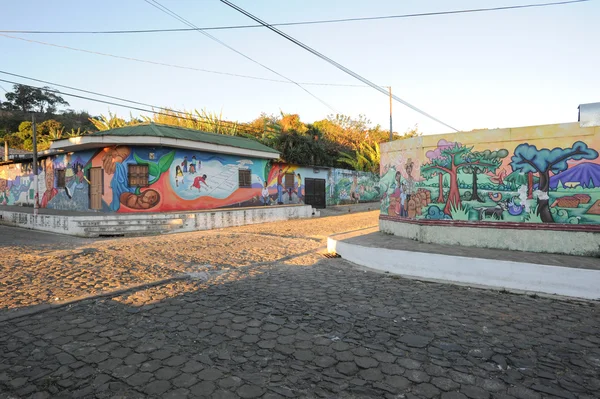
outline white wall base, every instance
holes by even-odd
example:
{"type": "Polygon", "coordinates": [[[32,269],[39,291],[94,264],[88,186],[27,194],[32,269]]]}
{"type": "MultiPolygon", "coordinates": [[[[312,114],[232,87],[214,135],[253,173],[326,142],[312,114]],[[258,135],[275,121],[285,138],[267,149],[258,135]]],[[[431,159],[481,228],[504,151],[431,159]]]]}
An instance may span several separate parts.
{"type": "Polygon", "coordinates": [[[585,232],[550,230],[530,230],[517,228],[511,229],[502,229],[455,226],[425,225],[380,219],[379,224],[381,232],[415,240],[426,243],[430,243],[467,246],[485,248],[493,248],[532,252],[538,252],[600,257],[600,232],[585,232]]]}
{"type": "Polygon", "coordinates": [[[513,290],[536,292],[589,299],[600,299],[600,271],[506,261],[455,256],[360,246],[339,240],[334,237],[328,237],[328,251],[337,253],[349,261],[369,268],[412,277],[453,282],[513,290]]]}
{"type": "Polygon", "coordinates": [[[186,232],[238,226],[302,218],[319,217],[319,211],[314,209],[309,205],[292,205],[290,206],[225,209],[183,213],[168,213],[152,214],[148,213],[124,214],[95,214],[80,216],[60,215],[39,214],[35,216],[30,213],[0,210],[0,224],[69,235],[88,237],[96,237],[106,235],[133,235],[156,234],[175,232],[186,232]]]}

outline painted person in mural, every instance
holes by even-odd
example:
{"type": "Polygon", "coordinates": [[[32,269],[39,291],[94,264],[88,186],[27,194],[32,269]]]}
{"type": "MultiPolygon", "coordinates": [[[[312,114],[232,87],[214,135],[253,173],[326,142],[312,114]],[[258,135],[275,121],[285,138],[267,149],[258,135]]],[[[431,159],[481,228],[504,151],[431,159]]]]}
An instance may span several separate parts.
{"type": "Polygon", "coordinates": [[[106,174],[113,175],[110,184],[112,191],[113,198],[110,207],[110,211],[119,211],[121,195],[125,193],[130,193],[134,191],[134,189],[128,186],[128,176],[127,169],[124,163],[129,156],[131,152],[129,148],[124,146],[117,146],[108,150],[102,159],[103,163],[103,168],[106,174]]]}
{"type": "Polygon", "coordinates": [[[277,182],[278,200],[278,204],[281,205],[283,204],[283,189],[284,191],[283,184],[283,176],[284,176],[282,168],[279,168],[277,176],[277,182]]]}
{"type": "Polygon", "coordinates": [[[268,188],[268,184],[265,180],[264,185],[264,186],[262,189],[261,198],[261,202],[262,202],[264,206],[268,206],[270,203],[270,197],[268,188]]]}
{"type": "Polygon", "coordinates": [[[58,194],[58,190],[54,186],[54,181],[55,175],[53,166],[52,162],[49,158],[46,160],[45,183],[46,189],[42,197],[41,204],[39,205],[43,208],[46,208],[49,202],[58,194]]]}
{"type": "Polygon", "coordinates": [[[295,186],[295,190],[299,201],[302,201],[303,199],[302,192],[302,179],[300,174],[298,172],[295,186]]]}
{"type": "Polygon", "coordinates": [[[353,177],[353,178],[350,190],[350,198],[352,201],[356,201],[356,203],[358,203],[360,199],[358,182],[358,178],[356,174],[353,177]]]}
{"type": "Polygon", "coordinates": [[[412,175],[413,170],[414,166],[414,162],[409,157],[405,165],[405,169],[407,176],[405,180],[406,180],[406,188],[407,200],[410,200],[412,194],[413,196],[415,189],[415,181],[412,175]]]}
{"type": "Polygon", "coordinates": [[[192,156],[192,159],[189,166],[189,174],[195,174],[196,172],[196,155],[192,156]]]}
{"type": "Polygon", "coordinates": [[[184,156],[184,158],[181,164],[181,166],[183,170],[184,173],[188,173],[188,160],[187,156],[184,156]]]}
{"type": "Polygon", "coordinates": [[[207,189],[209,187],[207,183],[206,184],[207,175],[205,174],[201,176],[197,176],[194,180],[193,184],[190,186],[190,190],[193,188],[197,188],[199,192],[200,190],[201,192],[201,184],[204,184],[207,189]]]}
{"type": "Polygon", "coordinates": [[[183,173],[180,165],[176,165],[175,170],[175,175],[176,187],[180,187],[179,186],[180,181],[183,185],[184,179],[184,175],[183,173]]]}
{"type": "Polygon", "coordinates": [[[69,168],[69,170],[75,169],[76,171],[69,182],[65,187],[65,191],[68,197],[71,199],[75,189],[84,189],[86,181],[89,185],[89,181],[86,177],[83,170],[83,165],[77,162],[74,168],[69,168]]]}

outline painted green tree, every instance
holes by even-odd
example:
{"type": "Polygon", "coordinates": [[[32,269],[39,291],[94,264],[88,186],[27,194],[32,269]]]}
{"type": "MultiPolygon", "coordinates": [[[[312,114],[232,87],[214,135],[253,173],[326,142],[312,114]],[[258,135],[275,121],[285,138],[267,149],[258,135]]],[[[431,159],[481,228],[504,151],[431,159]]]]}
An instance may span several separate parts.
{"type": "Polygon", "coordinates": [[[473,160],[482,161],[478,164],[468,164],[462,167],[462,171],[466,173],[472,174],[472,189],[471,200],[481,202],[486,202],[480,198],[478,194],[478,175],[489,171],[492,172],[502,165],[502,160],[508,156],[508,151],[505,149],[501,149],[496,151],[485,150],[483,151],[471,152],[468,157],[469,161],[473,160]],[[488,167],[489,164],[493,165],[493,168],[488,167]]]}
{"type": "Polygon", "coordinates": [[[581,141],[576,141],[571,148],[538,149],[535,145],[526,144],[528,143],[520,144],[515,150],[510,165],[513,171],[525,173],[537,173],[539,177],[537,201],[538,203],[537,212],[544,223],[553,223],[554,221],[549,205],[549,194],[550,172],[557,174],[568,169],[569,166],[567,161],[572,160],[595,159],[599,156],[597,151],[588,147],[587,144],[581,141]]]}
{"type": "Polygon", "coordinates": [[[423,177],[429,178],[441,172],[449,175],[449,191],[444,210],[444,214],[451,215],[451,209],[460,209],[462,204],[458,184],[458,171],[462,168],[470,168],[475,167],[492,172],[495,172],[501,163],[494,159],[488,160],[482,157],[474,157],[472,154],[472,147],[468,147],[464,146],[459,143],[448,143],[440,144],[441,140],[437,147],[441,155],[433,159],[428,163],[421,166],[421,173],[423,177]]]}

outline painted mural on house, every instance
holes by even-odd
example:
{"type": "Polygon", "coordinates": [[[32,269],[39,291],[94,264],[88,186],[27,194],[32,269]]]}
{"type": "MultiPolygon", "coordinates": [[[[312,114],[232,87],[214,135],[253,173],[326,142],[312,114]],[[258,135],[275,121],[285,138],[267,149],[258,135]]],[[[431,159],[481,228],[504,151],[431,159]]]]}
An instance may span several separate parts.
{"type": "MultiPolygon", "coordinates": [[[[321,179],[326,185],[326,204],[334,204],[378,200],[377,175],[327,168],[312,168],[273,162],[263,159],[168,148],[133,147],[124,145],[48,157],[38,161],[38,203],[41,208],[86,211],[93,207],[90,199],[91,191],[98,192],[100,196],[96,209],[105,212],[158,212],[211,209],[236,206],[263,206],[305,203],[306,179],[321,179]],[[101,178],[95,191],[91,189],[91,169],[101,170],[101,178]],[[136,178],[141,178],[144,182],[140,185],[136,178]]],[[[34,206],[33,168],[31,162],[5,165],[0,167],[0,204],[34,206]]]]}
{"type": "Polygon", "coordinates": [[[540,223],[600,224],[600,137],[592,128],[584,129],[576,123],[525,128],[483,131],[423,137],[420,145],[414,145],[419,141],[395,144],[383,150],[380,186],[382,190],[381,214],[419,219],[477,221],[492,222],[496,221],[540,223]]]}

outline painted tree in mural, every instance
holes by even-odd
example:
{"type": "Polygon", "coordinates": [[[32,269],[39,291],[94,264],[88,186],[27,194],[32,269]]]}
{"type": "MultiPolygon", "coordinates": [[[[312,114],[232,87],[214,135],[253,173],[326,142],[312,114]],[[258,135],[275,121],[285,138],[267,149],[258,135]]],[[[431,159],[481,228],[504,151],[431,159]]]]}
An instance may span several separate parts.
{"type": "Polygon", "coordinates": [[[598,157],[598,152],[590,148],[583,141],[576,141],[571,148],[537,149],[536,146],[525,143],[516,147],[510,165],[513,170],[524,173],[537,173],[539,177],[537,201],[538,203],[537,212],[543,222],[550,223],[554,222],[549,205],[549,194],[550,172],[555,175],[568,169],[569,166],[567,161],[571,160],[594,159],[598,157]]]}
{"type": "Polygon", "coordinates": [[[421,166],[421,173],[423,177],[430,178],[436,174],[443,173],[449,175],[449,192],[444,209],[445,214],[451,215],[452,209],[460,209],[461,205],[460,191],[458,185],[458,171],[462,168],[471,168],[476,166],[482,170],[493,172],[499,167],[501,163],[493,159],[489,160],[479,157],[473,156],[472,147],[466,147],[456,142],[450,143],[445,140],[439,140],[438,147],[435,151],[439,150],[440,156],[432,159],[430,163],[421,166]]]}
{"type": "Polygon", "coordinates": [[[480,198],[478,194],[478,174],[485,173],[489,171],[492,172],[502,165],[502,159],[508,156],[508,151],[505,149],[501,149],[496,151],[484,150],[486,151],[471,152],[469,155],[469,160],[477,160],[482,162],[479,164],[470,164],[462,167],[462,171],[466,173],[472,174],[472,189],[471,200],[481,202],[486,202],[480,198]],[[493,164],[493,170],[489,169],[488,164],[493,164]]]}

